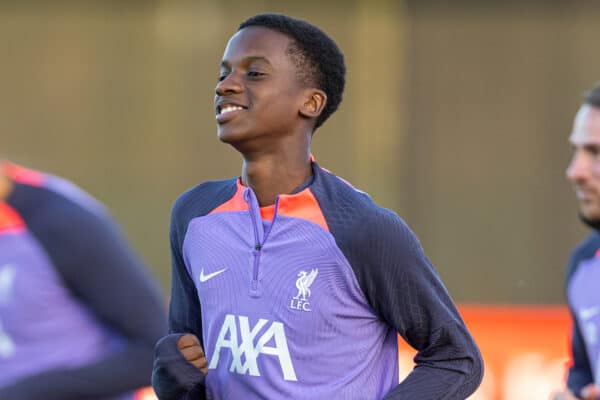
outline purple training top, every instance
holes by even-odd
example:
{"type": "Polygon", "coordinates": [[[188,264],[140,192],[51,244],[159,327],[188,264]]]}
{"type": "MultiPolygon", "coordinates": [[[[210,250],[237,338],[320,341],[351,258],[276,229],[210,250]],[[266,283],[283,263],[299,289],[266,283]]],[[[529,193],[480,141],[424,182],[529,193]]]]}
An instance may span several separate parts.
{"type": "Polygon", "coordinates": [[[590,383],[600,384],[600,293],[597,288],[600,281],[600,236],[595,231],[583,244],[576,249],[571,260],[567,276],[567,295],[570,311],[574,322],[571,347],[572,360],[568,375],[567,384],[573,392],[578,393],[586,385],[590,383]]]}
{"type": "Polygon", "coordinates": [[[482,372],[482,362],[478,350],[441,282],[413,233],[393,212],[379,207],[364,193],[357,190],[314,163],[312,179],[292,195],[279,195],[274,206],[261,209],[252,190],[241,185],[238,179],[205,183],[182,195],[174,207],[172,221],[173,282],[170,315],[170,332],[175,333],[193,332],[201,339],[209,364],[206,378],[174,365],[175,354],[157,353],[153,382],[160,399],[195,398],[220,399],[416,399],[464,399],[478,387],[482,372]],[[417,367],[402,384],[398,382],[397,333],[420,351],[415,359],[417,367]]]}

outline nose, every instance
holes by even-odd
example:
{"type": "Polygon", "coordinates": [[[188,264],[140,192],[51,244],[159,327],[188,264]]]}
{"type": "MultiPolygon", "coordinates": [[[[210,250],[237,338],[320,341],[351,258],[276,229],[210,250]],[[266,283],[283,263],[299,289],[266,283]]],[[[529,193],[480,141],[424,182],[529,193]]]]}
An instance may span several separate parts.
{"type": "Polygon", "coordinates": [[[566,170],[566,175],[567,179],[573,182],[581,181],[581,180],[586,178],[588,172],[587,161],[585,155],[581,152],[576,150],[566,170]]]}
{"type": "Polygon", "coordinates": [[[215,89],[216,95],[221,96],[228,94],[234,94],[242,92],[243,88],[239,81],[235,75],[233,71],[227,75],[220,81],[217,84],[215,89]]]}

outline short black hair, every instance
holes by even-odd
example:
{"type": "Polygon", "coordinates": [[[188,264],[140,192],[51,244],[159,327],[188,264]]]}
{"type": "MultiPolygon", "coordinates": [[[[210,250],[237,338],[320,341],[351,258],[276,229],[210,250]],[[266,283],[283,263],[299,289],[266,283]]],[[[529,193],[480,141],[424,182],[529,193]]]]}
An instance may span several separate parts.
{"type": "Polygon", "coordinates": [[[323,31],[310,23],[281,14],[259,14],[248,19],[240,24],[238,31],[247,27],[256,26],[263,27],[277,31],[291,38],[293,42],[288,49],[288,54],[295,63],[300,81],[308,85],[314,85],[327,94],[327,101],[324,109],[317,119],[315,125],[315,129],[322,125],[332,113],[336,111],[342,100],[345,83],[345,65],[343,55],[335,42],[323,31]]]}
{"type": "Polygon", "coordinates": [[[600,108],[600,82],[593,87],[587,91],[586,91],[584,95],[584,99],[583,103],[597,108],[600,108]]]}

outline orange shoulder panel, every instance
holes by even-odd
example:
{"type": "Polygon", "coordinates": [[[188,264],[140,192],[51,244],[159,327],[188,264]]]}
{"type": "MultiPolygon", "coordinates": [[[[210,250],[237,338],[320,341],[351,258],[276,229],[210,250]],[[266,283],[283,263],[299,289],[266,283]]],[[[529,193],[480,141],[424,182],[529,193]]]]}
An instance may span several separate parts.
{"type": "Polygon", "coordinates": [[[20,216],[13,208],[9,206],[4,202],[0,202],[0,232],[20,230],[24,229],[25,224],[20,216]]]}
{"type": "Polygon", "coordinates": [[[320,207],[312,192],[307,188],[299,193],[292,195],[280,195],[278,214],[308,220],[320,226],[329,232],[328,226],[320,207]]]}
{"type": "Polygon", "coordinates": [[[237,189],[233,197],[213,210],[209,214],[221,212],[228,212],[243,211],[248,210],[248,206],[243,197],[244,186],[238,180],[237,185],[237,189]]]}
{"type": "Polygon", "coordinates": [[[34,186],[41,186],[43,183],[45,177],[43,173],[25,168],[15,164],[9,163],[5,163],[4,165],[7,176],[11,179],[16,182],[34,186]]]}

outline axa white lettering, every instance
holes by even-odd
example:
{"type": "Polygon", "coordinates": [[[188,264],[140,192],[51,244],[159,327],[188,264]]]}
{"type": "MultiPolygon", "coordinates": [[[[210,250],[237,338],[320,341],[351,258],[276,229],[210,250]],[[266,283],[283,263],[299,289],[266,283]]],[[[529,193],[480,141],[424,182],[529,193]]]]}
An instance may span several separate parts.
{"type": "Polygon", "coordinates": [[[239,322],[239,330],[235,315],[227,314],[219,333],[213,354],[208,369],[216,369],[219,362],[221,349],[230,349],[233,358],[229,370],[234,373],[243,374],[248,374],[252,376],[260,376],[257,360],[260,354],[276,356],[279,361],[284,380],[291,381],[297,381],[297,379],[290,355],[283,324],[275,321],[271,323],[255,344],[255,340],[269,321],[261,318],[251,329],[248,317],[244,316],[238,316],[239,322]],[[270,340],[274,340],[274,346],[267,346],[270,340]],[[241,343],[237,340],[241,336],[241,343]]]}

